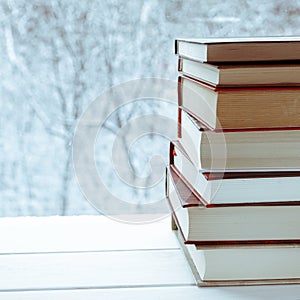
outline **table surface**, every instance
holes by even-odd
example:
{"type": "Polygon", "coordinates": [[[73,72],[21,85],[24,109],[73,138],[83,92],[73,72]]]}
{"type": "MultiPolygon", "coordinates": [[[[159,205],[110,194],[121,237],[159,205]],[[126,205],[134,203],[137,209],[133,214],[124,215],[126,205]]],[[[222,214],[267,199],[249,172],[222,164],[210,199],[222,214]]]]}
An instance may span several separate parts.
{"type": "Polygon", "coordinates": [[[39,217],[5,218],[0,219],[0,231],[1,235],[0,250],[0,300],[7,300],[66,300],[131,299],[175,299],[223,299],[300,299],[300,285],[253,286],[235,287],[197,287],[191,272],[174,234],[171,230],[170,219],[165,219],[151,224],[139,225],[130,225],[119,223],[102,216],[76,216],[72,217],[39,217]]]}

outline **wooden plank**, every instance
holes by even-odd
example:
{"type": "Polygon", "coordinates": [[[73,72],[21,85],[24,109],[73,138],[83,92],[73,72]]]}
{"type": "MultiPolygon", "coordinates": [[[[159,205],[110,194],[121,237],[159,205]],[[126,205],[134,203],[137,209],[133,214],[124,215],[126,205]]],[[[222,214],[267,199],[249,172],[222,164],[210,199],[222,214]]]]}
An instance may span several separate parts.
{"type": "Polygon", "coordinates": [[[162,285],[173,285],[194,284],[195,282],[185,258],[181,250],[175,249],[173,250],[157,250],[102,252],[82,253],[38,254],[26,254],[4,255],[0,255],[0,291],[21,290],[81,288],[97,288],[120,287],[162,285]]]}
{"type": "Polygon", "coordinates": [[[112,220],[103,216],[84,216],[60,217],[56,216],[54,217],[37,217],[3,218],[0,219],[0,231],[1,237],[0,250],[0,254],[11,253],[28,253],[51,252],[86,251],[128,250],[133,249],[158,249],[179,248],[179,245],[170,228],[170,218],[166,218],[160,221],[142,225],[130,225],[112,220]]]}
{"type": "Polygon", "coordinates": [[[145,288],[129,288],[111,289],[77,290],[48,291],[26,292],[4,292],[0,293],[0,298],[3,300],[55,300],[59,299],[68,300],[97,300],[101,299],[118,300],[137,300],[141,299],[148,300],[158,299],[171,300],[180,300],[184,299],[195,300],[203,299],[216,300],[269,300],[291,300],[298,299],[300,292],[300,286],[271,286],[266,287],[235,287],[209,288],[187,287],[167,287],[145,288]]]}

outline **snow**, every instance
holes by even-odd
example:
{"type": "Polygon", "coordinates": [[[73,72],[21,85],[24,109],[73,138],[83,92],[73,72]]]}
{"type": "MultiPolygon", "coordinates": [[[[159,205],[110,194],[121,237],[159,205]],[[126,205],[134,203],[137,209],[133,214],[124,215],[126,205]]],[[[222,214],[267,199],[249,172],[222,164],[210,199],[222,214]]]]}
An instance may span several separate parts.
{"type": "MultiPolygon", "coordinates": [[[[1,78],[0,89],[0,175],[0,216],[99,214],[82,195],[76,179],[72,161],[72,147],[74,131],[80,117],[91,102],[109,88],[132,79],[150,77],[165,78],[175,81],[177,74],[177,62],[173,49],[175,37],[184,37],[290,35],[300,34],[299,1],[274,1],[242,0],[221,1],[175,0],[170,1],[134,0],[130,1],[112,0],[73,1],[65,0],[41,1],[10,1],[0,0],[1,35],[4,39],[0,45],[1,78]]],[[[112,190],[115,196],[136,204],[144,204],[163,197],[164,187],[163,179],[154,187],[135,189],[118,178],[111,164],[111,147],[117,132],[135,117],[152,114],[165,116],[176,122],[176,109],[166,102],[140,100],[139,104],[125,107],[111,116],[104,131],[104,136],[98,138],[95,150],[98,169],[108,189],[112,190]]],[[[159,155],[167,162],[168,139],[159,137],[148,136],[137,140],[130,148],[129,159],[136,176],[148,176],[151,172],[149,162],[152,156],[159,155]]]]}

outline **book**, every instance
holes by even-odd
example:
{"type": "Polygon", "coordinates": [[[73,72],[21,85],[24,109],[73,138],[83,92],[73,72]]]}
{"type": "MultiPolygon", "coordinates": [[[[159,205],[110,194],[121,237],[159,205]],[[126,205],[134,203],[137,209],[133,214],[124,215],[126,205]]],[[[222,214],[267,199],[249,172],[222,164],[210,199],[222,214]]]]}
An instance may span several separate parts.
{"type": "Polygon", "coordinates": [[[179,38],[175,40],[175,54],[188,58],[203,62],[236,62],[271,61],[281,61],[300,60],[300,36],[290,36],[282,37],[278,36],[276,37],[239,37],[217,38],[184,39],[179,38]]]}
{"type": "Polygon", "coordinates": [[[292,205],[263,205],[223,206],[219,205],[211,206],[205,206],[191,189],[185,183],[175,169],[171,166],[168,170],[166,181],[166,196],[177,225],[181,232],[184,239],[185,243],[190,244],[215,245],[226,244],[285,243],[300,241],[300,207],[299,203],[292,205]]]}
{"type": "Polygon", "coordinates": [[[203,81],[214,86],[221,87],[252,86],[300,86],[300,63],[269,63],[233,64],[212,64],[199,62],[184,58],[179,57],[178,62],[178,71],[184,75],[200,81],[203,81]]]}
{"type": "Polygon", "coordinates": [[[203,203],[208,206],[220,205],[246,205],[261,205],[269,203],[286,205],[290,203],[300,203],[300,171],[276,171],[272,172],[268,171],[252,172],[235,171],[231,172],[226,169],[222,170],[199,170],[193,163],[183,148],[179,141],[174,141],[170,143],[170,165],[177,171],[188,186],[201,198],[203,203]]]}
{"type": "Polygon", "coordinates": [[[247,129],[280,128],[300,127],[300,87],[260,87],[253,88],[249,87],[237,88],[217,88],[183,76],[178,77],[178,104],[211,130],[247,129]]]}
{"type": "Polygon", "coordinates": [[[220,169],[225,168],[230,171],[237,171],[241,170],[246,171],[255,171],[264,170],[273,171],[288,170],[300,170],[300,129],[272,130],[240,131],[228,131],[216,132],[208,130],[202,123],[181,109],[178,110],[180,143],[183,147],[190,158],[195,164],[198,169],[220,169]]]}
{"type": "Polygon", "coordinates": [[[300,258],[300,243],[280,244],[273,244],[269,245],[265,244],[241,245],[219,245],[211,246],[188,244],[184,244],[181,232],[174,228],[174,232],[178,240],[190,266],[198,286],[223,286],[246,285],[290,284],[300,283],[300,275],[298,262],[300,258]]]}

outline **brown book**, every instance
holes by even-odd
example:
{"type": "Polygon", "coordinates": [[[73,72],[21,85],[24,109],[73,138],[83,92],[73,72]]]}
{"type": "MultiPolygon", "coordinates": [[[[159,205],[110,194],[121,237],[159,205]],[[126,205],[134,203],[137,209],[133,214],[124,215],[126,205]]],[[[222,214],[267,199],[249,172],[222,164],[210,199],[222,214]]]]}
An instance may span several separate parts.
{"type": "Polygon", "coordinates": [[[171,166],[168,171],[166,180],[167,192],[166,192],[168,201],[178,227],[183,235],[185,243],[190,244],[206,245],[235,244],[256,244],[260,243],[273,244],[300,242],[300,205],[273,205],[255,206],[251,205],[237,206],[226,206],[216,205],[212,207],[205,206],[191,189],[186,184],[182,179],[178,172],[171,166]]]}
{"type": "Polygon", "coordinates": [[[256,64],[252,63],[244,64],[212,64],[199,62],[185,58],[179,57],[178,62],[178,71],[187,76],[197,80],[202,81],[217,87],[257,86],[300,86],[300,62],[288,63],[273,63],[256,64]]]}
{"type": "Polygon", "coordinates": [[[228,38],[213,38],[191,39],[175,39],[175,53],[180,56],[189,58],[203,62],[242,62],[265,61],[279,61],[300,60],[300,36],[291,36],[279,37],[246,37],[242,38],[238,37],[228,38]]]}
{"type": "Polygon", "coordinates": [[[183,76],[178,77],[178,104],[200,121],[211,130],[250,129],[276,128],[278,129],[295,127],[300,128],[300,87],[292,87],[236,88],[217,88],[183,76]]]}
{"type": "Polygon", "coordinates": [[[183,110],[179,108],[178,113],[180,142],[190,158],[195,164],[198,169],[208,169],[225,168],[229,171],[240,170],[256,171],[265,170],[269,171],[296,170],[300,171],[300,129],[293,128],[284,130],[252,130],[242,131],[238,130],[217,132],[209,130],[199,121],[183,110]]]}
{"type": "Polygon", "coordinates": [[[261,171],[245,172],[242,170],[238,171],[218,170],[214,171],[210,170],[198,169],[193,163],[182,146],[179,141],[174,141],[170,143],[170,164],[174,170],[181,174],[184,181],[199,197],[206,206],[223,205],[235,205],[239,206],[246,205],[264,205],[268,204],[285,205],[300,204],[300,171],[261,171]]]}

